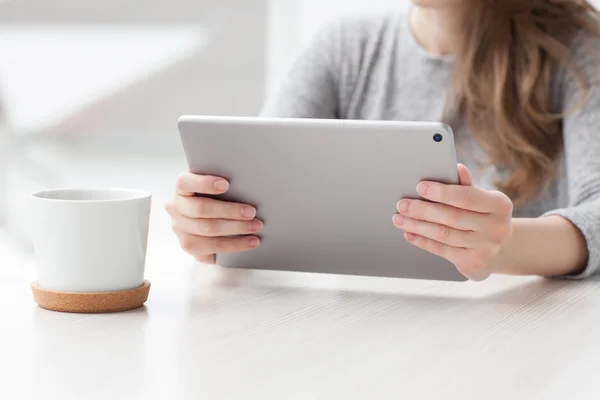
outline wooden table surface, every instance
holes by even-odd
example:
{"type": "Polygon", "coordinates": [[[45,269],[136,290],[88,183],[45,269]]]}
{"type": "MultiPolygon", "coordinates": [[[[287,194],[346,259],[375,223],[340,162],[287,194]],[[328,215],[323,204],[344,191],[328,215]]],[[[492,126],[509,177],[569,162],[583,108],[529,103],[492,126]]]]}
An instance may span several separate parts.
{"type": "Polygon", "coordinates": [[[150,242],[147,276],[153,283],[149,301],[143,309],[125,313],[105,315],[60,314],[39,309],[33,301],[28,283],[36,276],[27,256],[0,259],[0,314],[2,318],[0,349],[0,399],[88,399],[379,399],[600,399],[600,281],[576,282],[500,277],[481,283],[447,283],[280,273],[226,271],[193,263],[177,247],[174,241],[150,242]]]}

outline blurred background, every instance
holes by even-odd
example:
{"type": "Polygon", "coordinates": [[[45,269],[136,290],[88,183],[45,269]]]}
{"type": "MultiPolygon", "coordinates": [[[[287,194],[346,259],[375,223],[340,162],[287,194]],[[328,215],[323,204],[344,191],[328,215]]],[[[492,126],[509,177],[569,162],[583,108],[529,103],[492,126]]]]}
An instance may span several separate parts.
{"type": "Polygon", "coordinates": [[[252,116],[258,113],[264,100],[273,89],[300,47],[320,25],[342,13],[408,5],[408,0],[171,0],[85,0],[0,0],[0,265],[16,251],[28,253],[28,193],[50,187],[85,186],[129,187],[152,191],[154,197],[150,245],[174,240],[167,217],[162,207],[171,194],[175,176],[186,167],[176,127],[177,118],[183,114],[202,114],[252,116]]]}

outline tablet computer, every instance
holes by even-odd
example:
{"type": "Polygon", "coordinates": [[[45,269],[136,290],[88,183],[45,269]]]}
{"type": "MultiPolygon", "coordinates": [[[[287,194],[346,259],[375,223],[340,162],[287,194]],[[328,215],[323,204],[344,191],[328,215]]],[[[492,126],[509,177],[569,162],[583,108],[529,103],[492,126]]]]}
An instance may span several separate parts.
{"type": "Polygon", "coordinates": [[[445,124],[437,122],[399,122],[383,121],[195,116],[181,116],[178,126],[189,168],[192,173],[220,176],[230,180],[230,191],[214,198],[251,204],[257,208],[257,217],[264,222],[259,249],[231,254],[217,254],[217,263],[225,267],[454,281],[466,280],[449,261],[410,245],[404,238],[404,233],[392,224],[397,202],[403,198],[420,198],[415,187],[423,179],[456,184],[458,180],[456,153],[452,129],[445,124]]]}

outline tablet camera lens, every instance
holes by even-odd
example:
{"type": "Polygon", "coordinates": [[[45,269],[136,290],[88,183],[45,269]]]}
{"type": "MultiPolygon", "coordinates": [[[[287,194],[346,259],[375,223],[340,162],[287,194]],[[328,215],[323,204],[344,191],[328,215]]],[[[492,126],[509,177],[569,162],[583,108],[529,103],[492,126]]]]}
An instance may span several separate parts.
{"type": "Polygon", "coordinates": [[[440,134],[436,134],[433,136],[433,140],[438,143],[442,142],[443,138],[444,137],[440,134]]]}

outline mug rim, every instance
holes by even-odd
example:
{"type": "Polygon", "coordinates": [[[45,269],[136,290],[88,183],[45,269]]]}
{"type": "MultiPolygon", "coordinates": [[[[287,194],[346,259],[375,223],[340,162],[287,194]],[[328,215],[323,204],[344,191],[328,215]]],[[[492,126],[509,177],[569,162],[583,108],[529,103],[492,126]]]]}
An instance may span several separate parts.
{"type": "Polygon", "coordinates": [[[56,188],[40,190],[30,193],[29,197],[32,199],[50,202],[59,202],[78,203],[82,204],[87,203],[101,203],[122,202],[133,201],[151,198],[152,194],[147,191],[136,189],[105,187],[99,187],[95,188],[91,187],[67,187],[63,188],[56,188]],[[59,195],[61,192],[66,193],[70,192],[83,193],[98,192],[119,194],[124,196],[120,198],[96,199],[89,199],[81,200],[64,198],[48,197],[43,197],[43,195],[59,195]]]}

